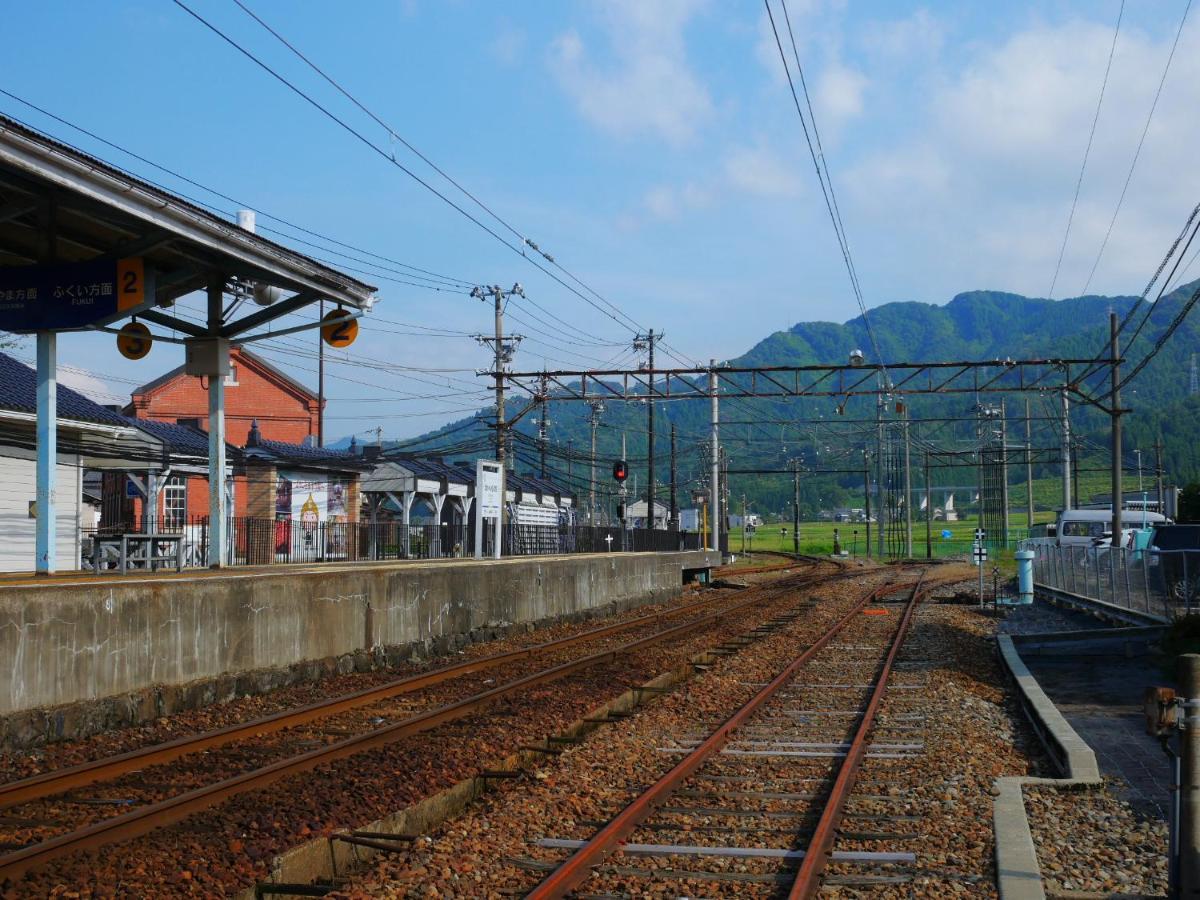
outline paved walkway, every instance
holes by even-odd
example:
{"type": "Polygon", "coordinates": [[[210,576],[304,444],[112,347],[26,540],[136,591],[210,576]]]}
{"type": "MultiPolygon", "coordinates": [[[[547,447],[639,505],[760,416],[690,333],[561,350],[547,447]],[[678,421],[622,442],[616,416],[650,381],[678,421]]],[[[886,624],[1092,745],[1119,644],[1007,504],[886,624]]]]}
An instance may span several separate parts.
{"type": "MultiPolygon", "coordinates": [[[[1028,654],[1022,657],[1042,688],[1095,753],[1103,775],[1119,779],[1126,787],[1114,784],[1114,792],[1145,816],[1166,820],[1169,801],[1171,766],[1158,741],[1145,733],[1141,702],[1145,686],[1174,684],[1155,658],[1126,659],[1112,656],[1043,656],[1028,654]]],[[[1014,609],[998,629],[1007,634],[1028,634],[1060,631],[1101,629],[1111,626],[1083,612],[1062,609],[1038,600],[1033,606],[1014,609]]]]}
{"type": "Polygon", "coordinates": [[[1142,693],[1145,686],[1170,684],[1155,660],[1137,659],[1129,660],[1098,657],[1046,657],[1030,656],[1024,660],[1047,694],[1083,739],[1093,748],[1103,775],[1120,778],[1125,784],[1124,791],[1114,784],[1115,793],[1141,814],[1166,821],[1169,801],[1170,764],[1158,741],[1145,733],[1142,709],[1142,693]]]}

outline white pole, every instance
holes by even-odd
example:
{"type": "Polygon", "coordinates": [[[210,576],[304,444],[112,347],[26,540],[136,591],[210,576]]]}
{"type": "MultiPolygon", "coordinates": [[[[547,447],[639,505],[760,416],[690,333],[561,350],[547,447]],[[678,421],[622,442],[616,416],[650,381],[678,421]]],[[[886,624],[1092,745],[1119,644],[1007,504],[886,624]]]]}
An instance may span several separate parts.
{"type": "Polygon", "coordinates": [[[712,524],[711,533],[711,550],[719,552],[720,514],[721,506],[719,492],[720,488],[719,475],[719,412],[718,383],[715,371],[715,359],[710,359],[709,383],[711,398],[711,464],[710,503],[712,524]]]}
{"type": "MultiPolygon", "coordinates": [[[[221,568],[225,563],[225,548],[227,539],[226,447],[224,376],[217,374],[208,376],[209,492],[209,532],[208,565],[213,568],[221,568]]],[[[208,285],[208,311],[209,329],[214,333],[220,328],[224,285],[222,278],[216,277],[208,285]]]]}
{"type": "Polygon", "coordinates": [[[55,501],[57,454],[57,415],[56,332],[43,331],[36,334],[36,365],[37,377],[36,400],[37,411],[36,436],[36,506],[35,510],[36,554],[36,573],[41,574],[54,574],[56,567],[55,501]]]}

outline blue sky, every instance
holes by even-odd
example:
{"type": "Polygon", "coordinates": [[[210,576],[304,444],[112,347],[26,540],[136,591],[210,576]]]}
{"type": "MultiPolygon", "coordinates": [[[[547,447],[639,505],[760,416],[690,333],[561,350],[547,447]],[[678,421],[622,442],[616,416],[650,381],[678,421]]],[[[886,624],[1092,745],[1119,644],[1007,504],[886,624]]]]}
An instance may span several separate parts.
{"type": "MultiPolygon", "coordinates": [[[[736,356],[768,333],[808,319],[846,320],[857,314],[761,3],[739,0],[655,0],[295,3],[245,1],[409,141],[643,327],[663,328],[680,356],[703,360],[736,356]]],[[[897,300],[946,301],[959,291],[986,287],[1044,296],[1049,289],[1117,15],[1118,2],[900,4],[790,0],[790,12],[867,305],[897,300]]],[[[530,298],[574,327],[567,331],[534,307],[517,308],[521,368],[586,367],[614,359],[627,362],[629,331],[557,285],[330,122],[168,1],[85,4],[51,1],[9,9],[3,88],[98,134],[266,212],[386,257],[472,282],[523,283],[530,298]]],[[[445,337],[416,337],[409,326],[368,327],[345,360],[330,363],[328,433],[335,436],[381,426],[389,438],[419,433],[487,402],[473,372],[488,362],[469,334],[490,328],[489,310],[459,292],[429,292],[364,274],[381,288],[378,318],[457,332],[445,337]]],[[[1100,293],[1139,293],[1200,193],[1193,149],[1200,143],[1200,27],[1192,19],[1184,33],[1119,220],[1090,287],[1100,293]]],[[[1082,291],[1114,208],[1186,0],[1141,0],[1126,10],[1099,125],[1055,297],[1082,291]]],[[[194,0],[198,11],[424,176],[438,178],[349,104],[228,0],[194,0]]],[[[71,335],[61,345],[70,380],[102,399],[111,399],[181,361],[178,348],[162,343],[141,363],[122,361],[107,335],[71,335]]],[[[233,213],[234,206],[129,159],[3,96],[0,110],[139,173],[233,213]]],[[[267,356],[304,381],[314,382],[311,340],[272,347],[267,356]]]]}

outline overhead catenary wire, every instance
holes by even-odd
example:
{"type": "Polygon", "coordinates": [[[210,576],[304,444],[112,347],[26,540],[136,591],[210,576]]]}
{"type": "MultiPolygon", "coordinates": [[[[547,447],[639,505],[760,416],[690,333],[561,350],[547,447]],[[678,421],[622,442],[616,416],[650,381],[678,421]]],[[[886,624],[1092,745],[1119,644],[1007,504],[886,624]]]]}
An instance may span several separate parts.
{"type": "Polygon", "coordinates": [[[606,316],[629,330],[636,331],[636,323],[632,326],[627,323],[634,321],[621,313],[628,321],[624,321],[611,311],[603,307],[525,252],[527,243],[514,243],[403,163],[348,122],[299,87],[181,0],[172,0],[176,5],[226,43],[384,160],[395,167],[485,232],[575,295],[606,316]]]}
{"type": "MultiPolygon", "coordinates": [[[[9,98],[46,117],[129,157],[172,177],[241,208],[254,210],[257,214],[294,230],[342,248],[348,249],[444,282],[470,286],[470,281],[408,264],[320,233],[264,210],[261,206],[240,200],[114,142],[0,86],[0,94],[9,98]]],[[[261,229],[310,246],[316,246],[275,229],[260,224],[261,229]]],[[[180,194],[187,200],[214,211],[229,213],[198,199],[180,194]]],[[[153,182],[156,186],[167,189],[165,185],[153,182]]],[[[326,249],[338,255],[345,255],[338,251],[326,249]]]]}
{"type": "Polygon", "coordinates": [[[1103,257],[1125,199],[1137,165],[1158,104],[1192,4],[1192,0],[1187,1],[1177,29],[1140,137],[1114,211],[1086,281],[1081,295],[1085,297],[1103,257]]]}
{"type": "Polygon", "coordinates": [[[1098,97],[1076,184],[1068,218],[1047,298],[1052,299],[1060,272],[1076,210],[1085,173],[1100,116],[1117,43],[1126,2],[1121,1],[1098,97]]]}
{"type": "MultiPolygon", "coordinates": [[[[810,154],[847,271],[855,299],[863,319],[864,326],[879,364],[883,366],[885,361],[870,320],[840,213],[836,205],[836,194],[823,152],[814,147],[814,136],[819,141],[815,116],[803,79],[803,74],[785,0],[780,0],[794,53],[795,62],[802,85],[809,114],[808,120],[812,122],[812,135],[804,115],[796,87],[769,0],[763,0],[772,31],[810,154]]],[[[890,387],[890,378],[885,367],[882,372],[885,383],[890,387]]]]}

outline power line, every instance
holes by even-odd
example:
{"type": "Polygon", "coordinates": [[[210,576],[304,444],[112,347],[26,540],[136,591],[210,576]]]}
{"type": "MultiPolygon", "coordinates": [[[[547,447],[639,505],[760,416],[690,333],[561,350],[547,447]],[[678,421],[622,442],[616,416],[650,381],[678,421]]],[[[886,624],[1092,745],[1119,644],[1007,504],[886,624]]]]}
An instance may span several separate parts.
{"type": "MultiPolygon", "coordinates": [[[[853,293],[863,318],[864,325],[878,361],[882,367],[884,360],[869,318],[842,220],[836,204],[836,194],[823,152],[819,152],[819,138],[815,116],[807,90],[785,0],[780,0],[794,53],[797,71],[801,79],[806,104],[813,127],[812,135],[806,121],[769,0],[763,0],[803,132],[848,274],[853,293]],[[818,148],[814,149],[814,135],[818,144],[818,148]]],[[[891,383],[885,367],[883,373],[885,381],[891,383]]]]}
{"type": "Polygon", "coordinates": [[[1133,176],[1150,126],[1175,54],[1178,44],[1192,4],[1192,0],[1188,0],[1177,30],[1140,138],[1111,220],[1081,295],[1085,296],[1106,249],[1133,176]]]}
{"type": "Polygon", "coordinates": [[[1073,197],[1068,220],[1047,298],[1052,299],[1067,245],[1087,164],[1094,139],[1118,39],[1124,8],[1124,0],[1121,0],[1120,6],[1101,86],[1073,197]]]}
{"type": "MultiPolygon", "coordinates": [[[[509,225],[488,212],[501,223],[503,227],[517,235],[522,243],[514,244],[397,159],[347,122],[282,75],[194,10],[181,0],[172,1],[213,33],[386,161],[390,163],[463,216],[565,288],[621,326],[636,332],[640,326],[611,303],[605,302],[624,318],[625,322],[571,285],[524,251],[527,246],[552,261],[550,257],[509,225]]],[[[352,101],[377,121],[381,121],[356,100],[352,101]]],[[[394,130],[381,122],[383,128],[399,139],[394,130]]],[[[306,57],[300,56],[311,66],[316,67],[306,57]]],[[[332,80],[321,71],[322,76],[336,85],[332,80]]],[[[284,42],[294,52],[300,55],[291,45],[284,42]]],[[[349,96],[341,87],[337,86],[339,91],[349,96]]],[[[464,189],[451,181],[460,190],[464,189]]],[[[561,269],[557,263],[550,263],[561,269]]]]}
{"type": "MultiPolygon", "coordinates": [[[[333,238],[268,212],[256,205],[242,201],[113,142],[102,136],[5,89],[0,88],[1,94],[40,114],[127,156],[194,187],[233,204],[238,208],[251,209],[263,217],[300,232],[338,246],[379,259],[394,265],[447,282],[470,286],[469,281],[441,274],[393,259],[333,238]]],[[[264,230],[310,246],[317,246],[267,226],[259,226],[264,230]]],[[[181,194],[187,200],[208,209],[223,212],[209,203],[181,194]]],[[[348,256],[330,248],[322,248],[341,256],[348,256]]],[[[155,185],[167,189],[163,184],[155,185]]]]}

